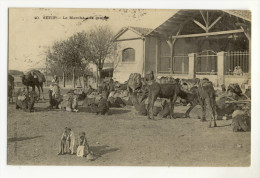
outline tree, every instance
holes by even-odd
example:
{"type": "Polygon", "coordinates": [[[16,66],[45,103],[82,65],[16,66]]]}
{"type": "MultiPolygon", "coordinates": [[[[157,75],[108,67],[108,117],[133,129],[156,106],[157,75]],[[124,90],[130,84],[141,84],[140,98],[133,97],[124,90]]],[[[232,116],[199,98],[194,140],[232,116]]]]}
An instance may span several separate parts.
{"type": "Polygon", "coordinates": [[[99,82],[100,73],[103,68],[105,60],[114,56],[115,56],[117,49],[117,44],[112,41],[114,35],[111,29],[107,26],[98,26],[100,27],[96,27],[89,32],[87,36],[88,40],[88,45],[89,49],[86,54],[85,59],[86,59],[93,62],[97,67],[97,87],[99,82]]]}
{"type": "Polygon", "coordinates": [[[62,71],[63,83],[64,88],[65,86],[65,74],[67,71],[68,61],[65,54],[66,50],[66,41],[64,40],[60,41],[53,42],[55,43],[50,47],[48,49],[46,53],[47,53],[47,62],[51,69],[50,69],[52,73],[54,73],[59,74],[60,70],[62,71]]]}
{"type": "Polygon", "coordinates": [[[63,83],[64,88],[65,86],[65,79],[67,75],[71,76],[69,72],[70,71],[72,70],[73,85],[75,88],[75,74],[77,74],[81,76],[83,76],[85,67],[86,67],[88,61],[84,58],[87,52],[88,47],[87,46],[87,37],[86,32],[78,32],[66,40],[56,41],[47,51],[47,56],[48,60],[47,62],[51,69],[51,72],[57,74],[55,75],[60,74],[60,71],[62,71],[63,83]],[[79,72],[75,73],[77,69],[79,72]]]}
{"type": "Polygon", "coordinates": [[[78,32],[73,35],[66,40],[58,41],[54,43],[52,47],[48,48],[47,55],[49,65],[57,72],[62,68],[64,88],[65,86],[65,74],[67,71],[72,69],[73,85],[75,88],[75,75],[79,74],[84,77],[84,72],[86,67],[89,62],[93,62],[97,67],[97,84],[98,86],[100,73],[103,68],[105,60],[114,56],[116,56],[117,48],[117,44],[112,41],[114,35],[109,27],[105,26],[100,26],[93,29],[88,32],[78,32]]]}
{"type": "Polygon", "coordinates": [[[79,71],[82,71],[81,76],[83,76],[85,68],[88,62],[85,57],[88,52],[89,47],[88,46],[88,41],[86,32],[82,31],[84,32],[79,32],[70,37],[66,42],[67,43],[66,55],[66,56],[69,60],[68,66],[72,67],[73,73],[73,85],[75,89],[75,72],[77,68],[81,70],[79,71]]]}

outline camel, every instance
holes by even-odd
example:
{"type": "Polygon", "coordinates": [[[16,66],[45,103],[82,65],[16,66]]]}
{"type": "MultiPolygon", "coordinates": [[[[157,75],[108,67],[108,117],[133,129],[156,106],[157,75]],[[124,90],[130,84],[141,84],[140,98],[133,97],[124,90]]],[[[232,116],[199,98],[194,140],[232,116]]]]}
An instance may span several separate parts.
{"type": "Polygon", "coordinates": [[[34,105],[37,95],[35,91],[25,92],[27,93],[22,93],[19,91],[17,95],[16,105],[16,109],[20,109],[20,108],[24,110],[25,111],[30,112],[34,111],[34,105]]]}
{"type": "Polygon", "coordinates": [[[21,76],[22,80],[22,83],[27,87],[27,91],[29,91],[29,86],[33,87],[32,88],[32,91],[35,91],[35,85],[38,89],[39,93],[39,99],[40,97],[40,93],[42,92],[43,95],[43,83],[46,82],[45,76],[39,71],[37,70],[32,70],[30,71],[25,74],[21,76]],[[41,88],[41,91],[40,90],[41,88]]]}
{"type": "MultiPolygon", "coordinates": [[[[170,118],[174,118],[173,114],[174,106],[175,103],[177,99],[177,97],[180,91],[180,86],[177,82],[175,83],[168,83],[160,84],[156,82],[153,82],[150,86],[149,84],[148,101],[147,111],[148,119],[151,119],[150,116],[150,110],[151,108],[151,112],[154,113],[153,110],[154,104],[157,98],[157,97],[169,99],[170,101],[170,118]]],[[[153,118],[154,120],[154,115],[152,113],[152,120],[153,118]]]]}
{"type": "Polygon", "coordinates": [[[206,121],[206,100],[208,100],[210,107],[212,111],[212,117],[211,116],[209,127],[211,127],[212,118],[214,119],[214,127],[218,126],[217,125],[216,122],[216,118],[215,116],[217,112],[216,109],[216,97],[213,85],[208,79],[202,79],[198,84],[198,86],[193,86],[190,90],[189,92],[186,92],[181,89],[179,93],[178,94],[179,97],[186,100],[191,104],[190,108],[186,111],[185,116],[188,117],[191,110],[197,105],[201,105],[202,109],[202,114],[201,121],[206,121]]]}
{"type": "Polygon", "coordinates": [[[13,102],[13,98],[14,84],[14,77],[12,75],[8,74],[8,103],[10,103],[10,99],[12,104],[13,102]]]}

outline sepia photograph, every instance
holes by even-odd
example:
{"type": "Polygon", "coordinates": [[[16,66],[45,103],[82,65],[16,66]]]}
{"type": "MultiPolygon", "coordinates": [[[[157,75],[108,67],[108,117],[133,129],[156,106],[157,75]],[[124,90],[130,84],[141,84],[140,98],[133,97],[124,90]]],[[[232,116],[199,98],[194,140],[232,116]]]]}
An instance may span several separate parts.
{"type": "Polygon", "coordinates": [[[138,2],[134,0],[125,4],[119,1],[104,2],[62,1],[50,3],[37,1],[19,2],[4,1],[0,2],[1,17],[0,21],[1,31],[0,51],[1,88],[0,97],[4,98],[0,104],[1,112],[0,147],[0,177],[42,178],[49,177],[138,177],[163,178],[178,177],[234,177],[239,178],[250,177],[254,178],[260,175],[258,168],[260,163],[259,154],[260,142],[258,98],[260,71],[256,69],[259,64],[259,14],[257,6],[260,2],[253,0],[247,3],[229,0],[218,3],[210,3],[202,0],[192,2],[186,1],[138,2]]]}
{"type": "Polygon", "coordinates": [[[7,131],[7,165],[62,165],[95,166],[164,166],[249,167],[251,163],[251,15],[251,10],[136,9],[38,8],[8,8],[8,100],[7,131]]]}

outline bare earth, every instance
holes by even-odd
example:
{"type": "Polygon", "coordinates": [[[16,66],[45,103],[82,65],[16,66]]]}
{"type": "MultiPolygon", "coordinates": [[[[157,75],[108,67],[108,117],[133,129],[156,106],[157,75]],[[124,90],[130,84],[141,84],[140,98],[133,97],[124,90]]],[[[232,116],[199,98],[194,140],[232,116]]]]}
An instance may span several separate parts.
{"type": "MultiPolygon", "coordinates": [[[[200,107],[196,107],[191,113],[191,119],[180,118],[174,119],[161,119],[157,116],[155,121],[149,120],[144,116],[137,116],[133,107],[128,106],[124,108],[111,108],[111,115],[107,116],[102,116],[88,113],[86,107],[80,107],[79,113],[72,113],[55,110],[47,110],[48,100],[35,104],[37,112],[31,113],[27,113],[20,110],[16,110],[14,104],[8,104],[8,165],[74,165],[105,166],[250,166],[250,140],[251,132],[233,132],[230,125],[233,120],[223,120],[217,121],[218,127],[212,128],[208,128],[208,122],[201,122],[197,119],[200,114],[200,107]],[[86,132],[87,137],[91,150],[99,157],[94,161],[90,161],[85,158],[81,158],[74,155],[58,155],[61,135],[65,127],[70,127],[77,137],[82,130],[86,132]]],[[[180,106],[175,106],[175,112],[179,118],[184,112],[188,107],[180,106]]]]}

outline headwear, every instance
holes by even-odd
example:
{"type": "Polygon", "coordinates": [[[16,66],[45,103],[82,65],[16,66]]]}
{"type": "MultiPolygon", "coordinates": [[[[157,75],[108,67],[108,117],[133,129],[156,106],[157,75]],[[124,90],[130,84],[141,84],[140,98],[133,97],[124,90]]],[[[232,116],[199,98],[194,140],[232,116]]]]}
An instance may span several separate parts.
{"type": "Polygon", "coordinates": [[[81,132],[80,136],[81,134],[81,136],[85,136],[85,132],[81,132]]]}

